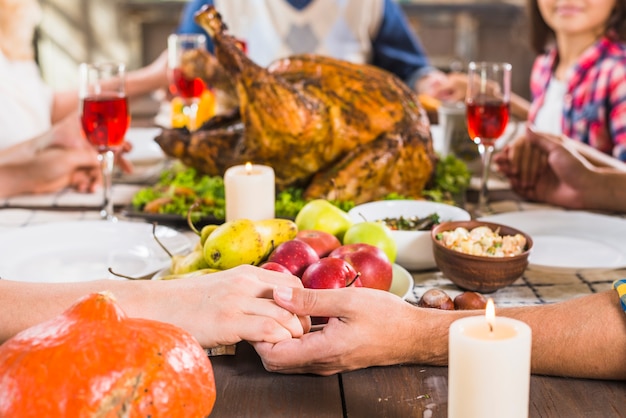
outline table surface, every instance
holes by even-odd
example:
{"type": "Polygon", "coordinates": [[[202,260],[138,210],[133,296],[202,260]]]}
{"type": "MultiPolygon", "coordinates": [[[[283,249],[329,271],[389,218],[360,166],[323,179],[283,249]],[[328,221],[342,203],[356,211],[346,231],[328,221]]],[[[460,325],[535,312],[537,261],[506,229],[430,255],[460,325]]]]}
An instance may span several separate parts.
{"type": "MultiPolygon", "coordinates": [[[[326,377],[307,375],[285,375],[266,372],[250,344],[241,343],[237,345],[236,354],[212,357],[218,393],[212,417],[282,416],[289,417],[447,417],[447,368],[412,365],[377,367],[326,377]]],[[[530,391],[530,417],[626,417],[626,382],[603,381],[549,377],[532,375],[530,391]]],[[[553,273],[526,271],[523,278],[513,285],[491,294],[498,305],[514,304],[518,305],[550,303],[608,289],[615,279],[626,277],[626,269],[603,272],[557,272],[553,273]]],[[[51,222],[98,219],[97,197],[88,196],[83,200],[73,198],[64,200],[65,192],[43,197],[20,197],[0,202],[0,233],[22,227],[51,222]]],[[[413,294],[408,297],[408,302],[416,302],[423,292],[432,287],[444,288],[453,296],[458,290],[437,270],[412,272],[415,282],[413,294]]],[[[518,201],[506,188],[493,192],[493,211],[498,212],[523,211],[546,207],[518,201]]],[[[117,184],[117,207],[121,208],[128,204],[133,194],[141,185],[117,184]]],[[[142,221],[134,218],[126,220],[142,221]]]]}

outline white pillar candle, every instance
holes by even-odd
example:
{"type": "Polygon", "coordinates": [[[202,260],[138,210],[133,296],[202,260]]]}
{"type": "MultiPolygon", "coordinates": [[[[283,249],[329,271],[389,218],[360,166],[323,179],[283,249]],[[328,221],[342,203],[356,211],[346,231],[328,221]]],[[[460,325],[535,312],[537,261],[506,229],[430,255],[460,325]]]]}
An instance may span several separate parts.
{"type": "Polygon", "coordinates": [[[448,418],[487,418],[492,417],[527,418],[529,409],[530,364],[531,354],[531,329],[527,324],[511,318],[495,317],[495,309],[490,298],[487,306],[486,315],[463,318],[452,323],[449,332],[448,414],[448,418]]]}
{"type": "Polygon", "coordinates": [[[269,166],[248,164],[244,165],[239,165],[228,168],[224,175],[225,197],[226,221],[230,221],[240,219],[261,220],[274,218],[275,214],[275,177],[273,169],[269,166]]]}

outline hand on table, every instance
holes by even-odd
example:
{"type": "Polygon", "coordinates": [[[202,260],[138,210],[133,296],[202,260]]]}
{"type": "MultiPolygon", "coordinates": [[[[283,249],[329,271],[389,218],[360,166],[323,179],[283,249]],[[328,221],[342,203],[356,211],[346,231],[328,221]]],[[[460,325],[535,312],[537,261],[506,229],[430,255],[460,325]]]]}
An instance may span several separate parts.
{"type": "Polygon", "coordinates": [[[464,101],[467,87],[467,77],[465,74],[455,73],[446,74],[440,71],[432,71],[418,80],[417,85],[417,89],[418,93],[426,94],[439,100],[449,102],[460,102],[464,101]]]}
{"type": "Polygon", "coordinates": [[[518,139],[515,145],[505,147],[495,160],[501,172],[509,178],[513,190],[525,199],[553,204],[574,209],[585,208],[584,194],[592,188],[589,183],[589,174],[594,171],[594,167],[565,140],[559,136],[543,133],[538,133],[528,128],[526,136],[518,139]]]}
{"type": "Polygon", "coordinates": [[[410,353],[402,351],[401,347],[411,347],[414,343],[403,344],[402,340],[414,340],[415,336],[410,332],[410,310],[416,309],[400,298],[390,293],[374,289],[349,287],[344,289],[322,290],[295,289],[291,292],[284,288],[277,289],[273,295],[279,305],[299,315],[326,316],[331,317],[322,330],[308,333],[300,338],[288,339],[275,344],[267,343],[255,343],[254,346],[261,357],[266,370],[286,373],[312,373],[328,375],[375,365],[389,365],[406,361],[410,353]],[[403,321],[394,321],[390,318],[403,318],[403,321]]]}
{"type": "Polygon", "coordinates": [[[272,298],[273,289],[277,286],[302,287],[300,279],[293,276],[246,265],[204,276],[161,282],[172,287],[171,292],[172,298],[185,297],[184,304],[163,298],[153,298],[157,305],[151,309],[158,311],[157,318],[177,325],[191,332],[205,348],[220,345],[231,345],[243,340],[276,343],[283,340],[301,336],[310,329],[310,319],[304,316],[299,317],[277,305],[272,298]],[[166,306],[159,306],[162,302],[166,306]]]}

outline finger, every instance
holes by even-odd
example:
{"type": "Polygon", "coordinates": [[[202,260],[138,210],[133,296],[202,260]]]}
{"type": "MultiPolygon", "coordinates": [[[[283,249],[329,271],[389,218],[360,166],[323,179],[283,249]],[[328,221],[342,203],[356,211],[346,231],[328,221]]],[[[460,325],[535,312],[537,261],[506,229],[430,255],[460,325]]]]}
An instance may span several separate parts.
{"type": "MultiPolygon", "coordinates": [[[[301,336],[310,329],[310,320],[306,317],[300,317],[278,305],[272,299],[253,298],[247,300],[243,308],[243,313],[252,317],[266,317],[279,324],[290,332],[290,336],[297,337],[301,336]]],[[[272,328],[274,324],[268,323],[268,327],[272,328]]]]}
{"type": "Polygon", "coordinates": [[[316,290],[310,289],[301,289],[285,287],[276,287],[274,290],[274,299],[276,303],[288,310],[299,315],[338,317],[344,316],[347,311],[345,307],[348,298],[346,293],[355,291],[357,288],[331,289],[316,290]]]}

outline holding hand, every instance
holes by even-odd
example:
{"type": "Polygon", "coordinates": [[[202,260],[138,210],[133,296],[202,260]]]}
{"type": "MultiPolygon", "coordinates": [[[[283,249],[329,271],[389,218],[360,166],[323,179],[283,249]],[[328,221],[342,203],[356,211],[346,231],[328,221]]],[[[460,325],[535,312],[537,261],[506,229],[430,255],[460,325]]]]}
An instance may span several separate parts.
{"type": "Polygon", "coordinates": [[[274,298],[279,305],[299,315],[331,317],[322,330],[308,333],[297,339],[287,339],[276,344],[266,343],[254,343],[255,348],[261,357],[267,370],[285,373],[312,373],[327,375],[375,365],[387,365],[401,363],[410,360],[411,353],[398,350],[403,344],[398,344],[398,339],[414,339],[415,335],[411,330],[412,322],[410,312],[416,312],[415,308],[391,293],[369,288],[349,288],[317,290],[279,287],[274,292],[274,298]],[[404,317],[403,321],[389,321],[389,312],[393,312],[393,317],[404,317]]]}
{"type": "Polygon", "coordinates": [[[506,147],[496,160],[500,170],[510,179],[513,190],[521,196],[529,200],[544,202],[574,209],[590,208],[590,203],[586,197],[588,193],[593,190],[593,180],[591,176],[596,172],[596,168],[573,148],[569,140],[553,135],[535,132],[528,128],[526,137],[519,138],[513,145],[506,147]]]}
{"type": "MultiPolygon", "coordinates": [[[[155,313],[155,319],[173,323],[191,332],[204,347],[234,344],[242,340],[257,341],[264,341],[271,344],[288,339],[300,337],[311,328],[309,317],[300,317],[280,307],[272,298],[272,291],[277,286],[303,288],[299,278],[287,274],[279,273],[247,265],[243,265],[235,268],[198,277],[160,282],[171,295],[180,295],[185,298],[183,303],[175,302],[170,298],[154,298],[148,302],[155,313]]],[[[156,282],[145,282],[148,291],[156,282]]]]}

